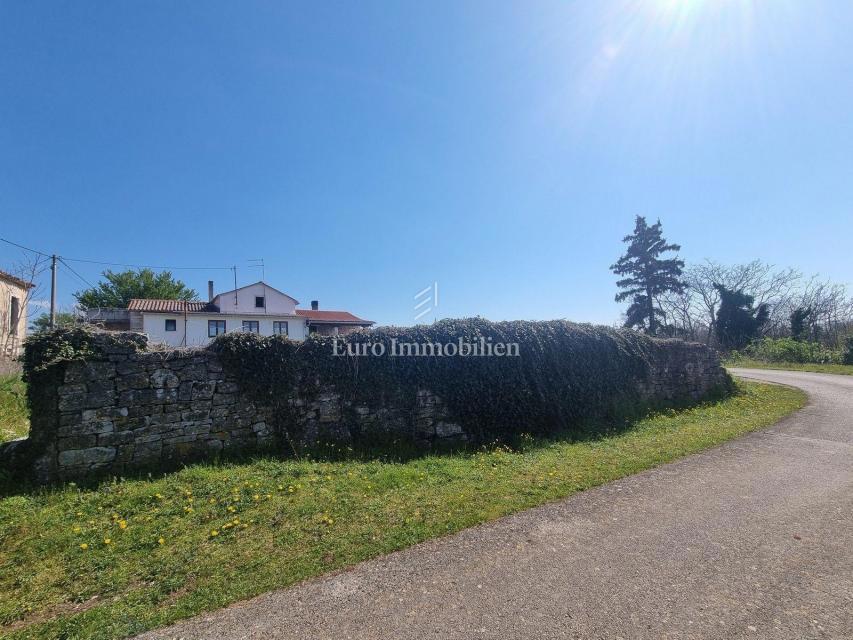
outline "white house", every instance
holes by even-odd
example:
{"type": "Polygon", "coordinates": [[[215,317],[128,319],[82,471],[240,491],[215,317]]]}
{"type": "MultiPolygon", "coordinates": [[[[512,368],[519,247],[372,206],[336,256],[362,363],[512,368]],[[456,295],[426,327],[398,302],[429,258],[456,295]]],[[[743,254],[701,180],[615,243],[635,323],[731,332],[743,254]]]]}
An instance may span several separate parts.
{"type": "Polygon", "coordinates": [[[245,331],[266,335],[285,335],[294,340],[302,340],[310,333],[317,332],[326,335],[342,335],[359,328],[372,326],[373,322],[359,318],[346,311],[320,311],[318,301],[312,301],[310,310],[297,309],[297,300],[262,281],[213,296],[213,281],[209,281],[209,302],[150,299],[132,299],[126,310],[111,310],[94,309],[86,311],[89,321],[104,324],[107,328],[136,330],[148,334],[152,341],[165,343],[171,346],[198,346],[208,344],[215,336],[232,331],[245,331]]]}

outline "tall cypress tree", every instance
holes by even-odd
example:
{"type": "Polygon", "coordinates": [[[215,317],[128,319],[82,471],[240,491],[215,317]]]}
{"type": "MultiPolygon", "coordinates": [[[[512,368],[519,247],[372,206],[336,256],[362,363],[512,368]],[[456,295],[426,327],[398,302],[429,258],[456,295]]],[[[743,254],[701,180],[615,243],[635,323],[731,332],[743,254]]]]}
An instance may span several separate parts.
{"type": "Polygon", "coordinates": [[[660,258],[661,254],[672,251],[680,251],[680,245],[668,243],[662,235],[662,226],[659,220],[653,226],[648,226],[644,217],[636,216],[634,233],[623,238],[623,242],[628,244],[627,252],[610,269],[616,274],[624,277],[616,283],[621,290],[614,299],[619,303],[630,298],[632,302],[627,311],[625,326],[641,328],[651,335],[657,335],[659,326],[658,318],[664,314],[655,304],[656,298],[666,292],[682,293],[686,286],[680,279],[684,265],[683,261],[677,258],[660,258]]]}

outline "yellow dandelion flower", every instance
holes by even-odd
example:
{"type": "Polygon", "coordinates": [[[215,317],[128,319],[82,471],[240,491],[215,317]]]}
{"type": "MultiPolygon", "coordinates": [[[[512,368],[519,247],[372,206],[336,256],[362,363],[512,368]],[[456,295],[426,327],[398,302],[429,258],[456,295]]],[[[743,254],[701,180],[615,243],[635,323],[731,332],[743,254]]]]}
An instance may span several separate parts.
{"type": "Polygon", "coordinates": [[[106,545],[110,545],[112,542],[113,541],[109,538],[104,538],[104,544],[106,545]]]}
{"type": "Polygon", "coordinates": [[[158,540],[158,544],[162,546],[163,545],[165,544],[165,539],[162,537],[161,536],[158,540]]]}
{"type": "Polygon", "coordinates": [[[127,528],[127,521],[125,520],[119,520],[118,523],[119,528],[123,530],[127,528]]]}
{"type": "Polygon", "coordinates": [[[83,543],[79,545],[79,546],[81,550],[86,550],[88,549],[88,545],[87,543],[83,543]]]}
{"type": "Polygon", "coordinates": [[[210,498],[209,501],[210,504],[214,504],[218,501],[214,498],[210,498]]]}
{"type": "Polygon", "coordinates": [[[210,536],[213,537],[217,536],[219,535],[219,531],[214,529],[210,531],[210,536]]]}
{"type": "Polygon", "coordinates": [[[78,534],[82,531],[81,527],[77,526],[76,525],[73,529],[73,533],[78,534]]]}
{"type": "Polygon", "coordinates": [[[258,494],[254,494],[253,496],[253,500],[255,501],[259,501],[260,500],[260,496],[258,494]]]}

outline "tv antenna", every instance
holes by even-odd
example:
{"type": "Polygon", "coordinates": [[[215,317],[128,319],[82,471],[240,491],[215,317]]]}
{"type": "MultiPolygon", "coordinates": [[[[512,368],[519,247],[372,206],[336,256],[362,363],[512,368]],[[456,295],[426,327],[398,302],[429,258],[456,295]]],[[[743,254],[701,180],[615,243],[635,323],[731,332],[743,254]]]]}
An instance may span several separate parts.
{"type": "Polygon", "coordinates": [[[248,262],[250,268],[260,268],[261,272],[262,272],[262,276],[261,280],[265,282],[265,264],[263,258],[256,259],[249,259],[248,262]]]}

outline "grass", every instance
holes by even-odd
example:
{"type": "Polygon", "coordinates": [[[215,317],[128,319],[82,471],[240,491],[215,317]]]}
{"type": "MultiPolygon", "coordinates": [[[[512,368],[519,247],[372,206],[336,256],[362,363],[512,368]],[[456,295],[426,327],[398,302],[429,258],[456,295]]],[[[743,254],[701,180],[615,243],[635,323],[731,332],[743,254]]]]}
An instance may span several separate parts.
{"type": "Polygon", "coordinates": [[[25,395],[25,386],[18,375],[0,376],[0,443],[10,440],[26,436],[29,429],[29,421],[25,395]]]}
{"type": "Polygon", "coordinates": [[[724,364],[727,367],[755,368],[765,369],[799,371],[848,375],[853,375],[853,365],[834,364],[779,362],[773,363],[750,359],[727,360],[724,364]]]}
{"type": "Polygon", "coordinates": [[[86,490],[72,485],[0,498],[0,633],[12,638],[121,638],[423,541],[571,494],[688,455],[771,423],[805,404],[805,394],[787,387],[741,382],[738,396],[683,411],[669,411],[648,417],[618,435],[580,442],[530,443],[519,451],[498,448],[477,453],[425,457],[404,463],[299,461],[264,458],[241,464],[197,465],[157,478],[113,481],[86,490]]]}

